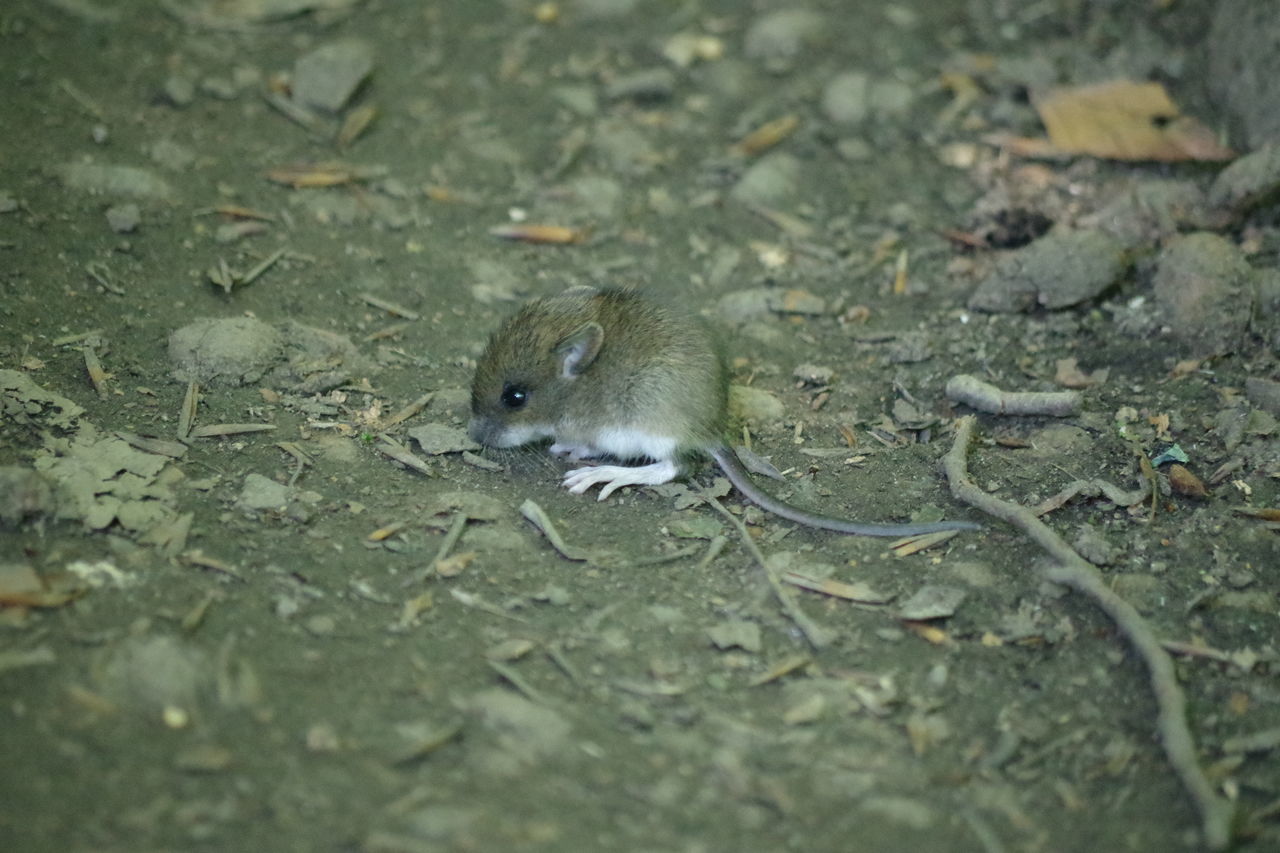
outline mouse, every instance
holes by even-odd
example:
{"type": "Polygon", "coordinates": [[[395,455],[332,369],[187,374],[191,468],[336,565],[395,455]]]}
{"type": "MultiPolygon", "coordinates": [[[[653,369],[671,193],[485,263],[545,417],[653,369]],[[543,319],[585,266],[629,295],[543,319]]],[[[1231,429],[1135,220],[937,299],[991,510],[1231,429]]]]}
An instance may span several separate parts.
{"type": "Polygon", "coordinates": [[[630,288],[580,286],[526,303],[491,335],[477,363],[471,389],[470,438],[485,447],[510,448],[550,439],[550,452],[585,465],[565,472],[562,485],[576,495],[600,484],[599,501],[626,485],[660,485],[686,475],[700,459],[711,458],[741,495],[768,512],[803,525],[850,535],[904,537],[944,531],[981,529],[981,525],[965,521],[907,524],[864,523],[825,516],[790,505],[758,486],[727,441],[729,370],[711,327],[700,318],[677,311],[630,288]]]}

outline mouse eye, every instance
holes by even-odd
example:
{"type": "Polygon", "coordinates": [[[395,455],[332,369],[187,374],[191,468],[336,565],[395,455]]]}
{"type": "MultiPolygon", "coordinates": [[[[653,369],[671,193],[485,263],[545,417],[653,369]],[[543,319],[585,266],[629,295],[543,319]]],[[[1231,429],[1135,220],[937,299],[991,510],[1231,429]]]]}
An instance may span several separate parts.
{"type": "Polygon", "coordinates": [[[503,389],[500,398],[503,405],[509,409],[518,409],[523,407],[528,401],[528,393],[523,387],[514,385],[506,385],[503,389]]]}

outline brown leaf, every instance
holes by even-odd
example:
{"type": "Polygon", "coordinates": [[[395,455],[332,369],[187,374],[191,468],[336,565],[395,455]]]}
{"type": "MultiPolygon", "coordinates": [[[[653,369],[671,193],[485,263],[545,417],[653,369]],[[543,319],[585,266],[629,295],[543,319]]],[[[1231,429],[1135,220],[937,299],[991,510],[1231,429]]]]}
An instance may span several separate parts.
{"type": "Polygon", "coordinates": [[[1188,497],[1203,498],[1208,497],[1208,492],[1203,482],[1185,466],[1178,464],[1172,464],[1168,473],[1170,485],[1174,492],[1188,497]]]}
{"type": "Polygon", "coordinates": [[[526,224],[494,226],[488,232],[493,236],[509,240],[532,243],[563,244],[576,244],[584,242],[589,235],[589,229],[554,225],[526,224]]]}
{"type": "Polygon", "coordinates": [[[1222,161],[1234,157],[1234,152],[1218,144],[1211,130],[1193,118],[1182,115],[1161,84],[1118,80],[1091,86],[1053,90],[1035,100],[1035,104],[1053,146],[1063,152],[1123,160],[1150,160],[1170,162],[1193,160],[1222,161]]]}

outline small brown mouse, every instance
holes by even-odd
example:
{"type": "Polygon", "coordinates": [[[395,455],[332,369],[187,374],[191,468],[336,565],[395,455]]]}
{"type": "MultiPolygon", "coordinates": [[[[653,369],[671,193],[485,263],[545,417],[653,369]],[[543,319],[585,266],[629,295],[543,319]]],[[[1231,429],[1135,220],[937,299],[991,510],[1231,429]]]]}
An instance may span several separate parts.
{"type": "Polygon", "coordinates": [[[787,504],[759,488],[723,437],[727,426],[728,380],[726,365],[709,329],[702,322],[666,308],[629,289],[576,287],[559,295],[529,302],[493,334],[479,360],[471,390],[470,437],[485,446],[512,447],[550,438],[552,452],[578,461],[608,456],[622,461],[653,460],[643,465],[600,464],[576,468],[564,474],[564,485],[578,495],[601,483],[600,501],[621,486],[665,484],[686,472],[696,457],[710,455],[742,495],[769,512],[801,524],[848,534],[897,537],[951,530],[981,529],[971,521],[912,524],[865,524],[817,515],[787,504]]]}

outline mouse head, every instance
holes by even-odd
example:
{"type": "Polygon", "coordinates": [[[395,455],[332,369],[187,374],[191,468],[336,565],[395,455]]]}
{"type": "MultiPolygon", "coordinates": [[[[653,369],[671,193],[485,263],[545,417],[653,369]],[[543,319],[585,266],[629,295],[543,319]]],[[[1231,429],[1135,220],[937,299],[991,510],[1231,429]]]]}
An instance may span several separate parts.
{"type": "Polygon", "coordinates": [[[579,377],[593,364],[604,341],[604,331],[588,309],[590,298],[579,294],[531,302],[493,334],[478,362],[471,390],[472,419],[468,430],[472,439],[487,446],[512,447],[555,436],[557,422],[569,406],[579,377]]]}

